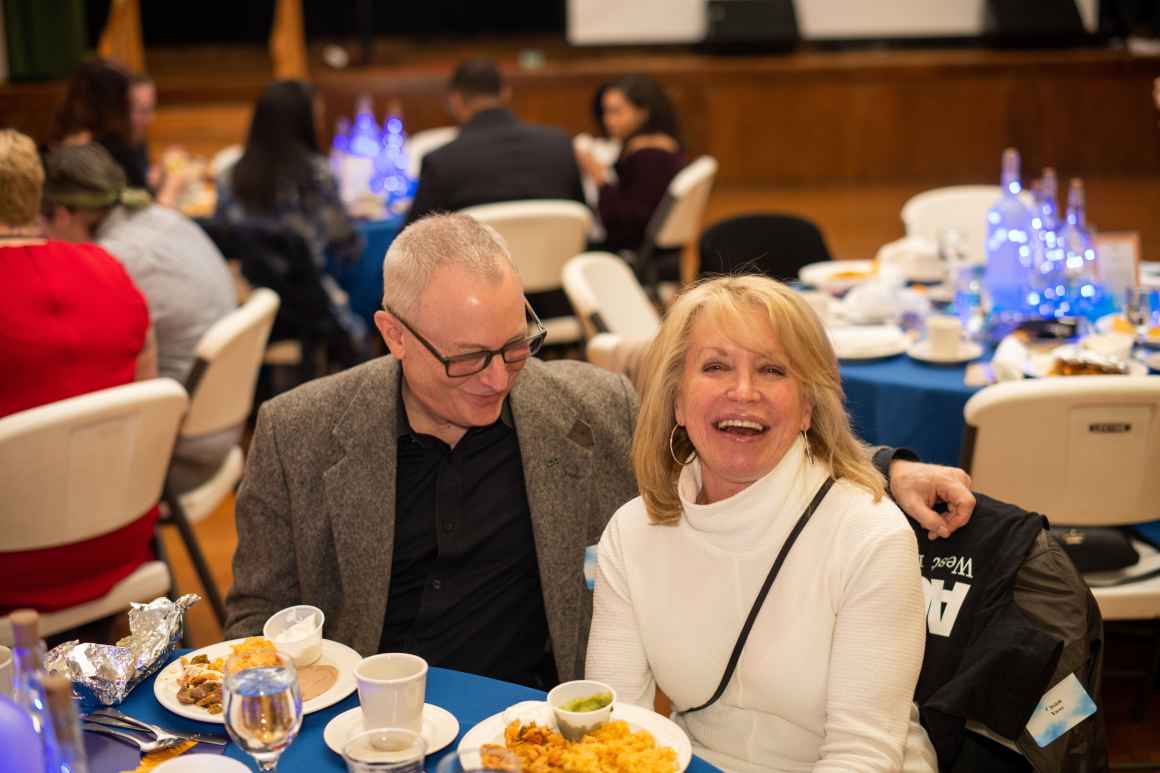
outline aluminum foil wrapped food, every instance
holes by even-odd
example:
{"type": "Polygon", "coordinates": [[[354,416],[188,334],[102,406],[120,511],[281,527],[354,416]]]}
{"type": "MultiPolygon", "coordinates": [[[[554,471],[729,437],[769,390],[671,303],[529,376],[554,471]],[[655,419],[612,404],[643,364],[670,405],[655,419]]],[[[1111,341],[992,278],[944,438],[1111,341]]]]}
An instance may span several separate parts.
{"type": "Polygon", "coordinates": [[[68,641],[54,648],[47,654],[45,665],[47,672],[63,674],[73,681],[74,687],[86,700],[90,698],[109,707],[121,703],[136,686],[166,664],[181,639],[185,612],[201,598],[195,594],[187,594],[174,601],[167,598],[159,598],[146,604],[133,603],[129,613],[130,635],[111,645],[68,641]]]}
{"type": "Polygon", "coordinates": [[[1048,374],[1059,376],[1084,375],[1112,375],[1128,373],[1128,366],[1125,361],[1095,351],[1074,346],[1066,346],[1055,350],[1053,363],[1048,374]]]}

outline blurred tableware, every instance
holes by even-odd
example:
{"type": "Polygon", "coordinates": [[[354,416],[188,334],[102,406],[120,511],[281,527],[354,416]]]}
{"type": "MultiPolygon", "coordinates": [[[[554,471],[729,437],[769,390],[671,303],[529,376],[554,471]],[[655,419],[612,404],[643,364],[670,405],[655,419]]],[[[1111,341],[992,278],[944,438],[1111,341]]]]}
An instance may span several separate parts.
{"type": "Polygon", "coordinates": [[[1156,372],[1160,372],[1160,352],[1152,352],[1143,357],[1143,361],[1149,369],[1156,372]]]}
{"type": "Polygon", "coordinates": [[[89,713],[84,718],[85,720],[114,727],[120,727],[150,733],[158,740],[173,738],[180,740],[194,740],[198,742],[224,746],[230,742],[224,735],[169,730],[158,725],[143,721],[128,715],[114,708],[106,707],[89,713]]]}
{"type": "Polygon", "coordinates": [[[152,769],[154,773],[248,773],[249,768],[241,762],[218,754],[196,754],[187,754],[162,762],[152,769]]]}
{"type": "Polygon", "coordinates": [[[297,605],[282,610],[269,617],[263,628],[263,635],[272,642],[279,651],[292,658],[295,666],[299,667],[311,665],[320,658],[322,651],[322,641],[325,616],[321,609],[309,605],[297,605]]]}
{"type": "Polygon", "coordinates": [[[223,687],[225,726],[230,736],[239,747],[253,757],[262,771],[275,771],[280,756],[293,741],[301,728],[303,713],[296,671],[291,658],[277,652],[273,657],[278,661],[275,665],[247,668],[242,656],[232,656],[226,663],[226,676],[223,687]]]}
{"type": "Polygon", "coordinates": [[[926,320],[927,340],[930,353],[933,357],[944,358],[952,358],[958,356],[962,342],[963,324],[957,317],[942,315],[932,315],[926,320]]]}
{"type": "MultiPolygon", "coordinates": [[[[362,660],[361,655],[346,645],[323,638],[321,659],[313,665],[301,670],[304,674],[320,666],[332,666],[339,672],[336,681],[329,689],[313,698],[303,700],[303,714],[310,714],[327,708],[339,702],[354,692],[357,686],[354,674],[355,669],[362,660]]],[[[204,708],[195,704],[183,704],[178,699],[179,686],[178,681],[183,671],[180,660],[175,659],[160,672],[154,682],[153,690],[155,698],[166,709],[179,716],[203,722],[223,724],[223,714],[212,714],[204,708]]],[[[245,639],[235,639],[208,646],[190,653],[186,657],[187,662],[197,655],[205,655],[210,661],[228,658],[232,652],[232,647],[241,644],[245,639]]]]}
{"type": "Polygon", "coordinates": [[[553,708],[560,733],[568,740],[578,741],[587,733],[608,722],[611,716],[613,704],[616,699],[616,693],[611,687],[603,683],[591,680],[575,680],[559,684],[548,693],[548,703],[553,708]]]}
{"type": "Polygon", "coordinates": [[[143,754],[169,749],[184,742],[184,740],[173,736],[160,740],[145,737],[147,733],[125,729],[118,729],[105,724],[84,720],[82,724],[82,729],[87,732],[105,736],[137,748],[143,754]]]}
{"type": "Polygon", "coordinates": [[[937,354],[932,351],[929,339],[923,339],[910,346],[907,350],[907,356],[917,360],[938,365],[944,365],[959,364],[980,358],[984,352],[984,347],[980,344],[962,339],[955,350],[946,354],[937,354]]]}
{"type": "Polygon", "coordinates": [[[0,645],[0,695],[10,696],[12,691],[12,676],[13,662],[11,649],[6,646],[0,645]]]}
{"type": "Polygon", "coordinates": [[[1054,371],[1057,361],[1102,364],[1106,364],[1110,369],[1104,372],[1114,373],[1113,368],[1118,369],[1120,373],[1133,376],[1148,374],[1148,365],[1137,360],[1114,360],[1093,351],[1085,350],[1079,345],[1070,344],[1057,347],[1047,352],[1031,352],[1025,366],[1025,374],[1032,377],[1043,377],[1057,375],[1054,371]]]}
{"type": "Polygon", "coordinates": [[[879,265],[896,267],[908,281],[923,283],[935,283],[943,281],[947,276],[948,263],[940,253],[939,245],[931,239],[920,236],[908,236],[885,245],[878,250],[876,258],[879,265]]]}
{"type": "Polygon", "coordinates": [[[894,356],[907,351],[909,341],[897,325],[877,325],[857,327],[832,328],[827,331],[838,358],[851,360],[870,359],[894,356]]]}
{"type": "MultiPolygon", "coordinates": [[[[652,735],[657,745],[670,747],[677,753],[676,773],[680,773],[687,768],[692,758],[692,748],[690,740],[684,731],[670,719],[659,714],[652,710],[626,703],[613,703],[611,720],[624,720],[632,731],[646,730],[652,735]]],[[[485,719],[468,729],[461,738],[457,747],[457,754],[489,744],[505,745],[504,732],[506,727],[505,712],[501,711],[485,719]]]]}
{"type": "Polygon", "coordinates": [[[1116,332],[1109,333],[1095,333],[1084,338],[1081,342],[1081,346],[1085,349],[1096,352],[1108,358],[1120,361],[1128,361],[1135,341],[1133,336],[1129,334],[1116,332]]]}
{"type": "Polygon", "coordinates": [[[869,279],[874,275],[876,268],[873,260],[847,260],[845,261],[825,261],[808,264],[799,270],[799,280],[806,284],[835,295],[841,295],[854,286],[869,279]]]}
{"type": "Polygon", "coordinates": [[[802,291],[800,294],[821,321],[824,326],[830,323],[832,314],[831,307],[833,300],[829,294],[818,291],[802,291]]]}
{"type": "Polygon", "coordinates": [[[401,728],[379,728],[362,732],[351,737],[342,748],[342,755],[349,773],[423,773],[426,754],[426,745],[420,734],[401,728]]]}
{"type": "Polygon", "coordinates": [[[368,729],[385,728],[401,728],[417,733],[422,731],[423,712],[428,664],[423,658],[407,653],[384,653],[364,659],[355,670],[360,704],[364,714],[364,723],[368,729]]]}
{"type": "Polygon", "coordinates": [[[461,749],[458,753],[444,756],[436,768],[435,773],[518,773],[523,769],[519,757],[512,752],[499,746],[493,745],[485,748],[461,749]]]}
{"type": "MultiPolygon", "coordinates": [[[[432,704],[424,704],[421,735],[426,743],[428,755],[434,753],[444,748],[454,741],[459,732],[459,722],[450,712],[443,708],[432,704]]],[[[333,717],[324,728],[323,738],[326,745],[337,754],[341,754],[343,746],[349,738],[370,729],[364,726],[364,717],[362,708],[356,707],[333,717]]]]}

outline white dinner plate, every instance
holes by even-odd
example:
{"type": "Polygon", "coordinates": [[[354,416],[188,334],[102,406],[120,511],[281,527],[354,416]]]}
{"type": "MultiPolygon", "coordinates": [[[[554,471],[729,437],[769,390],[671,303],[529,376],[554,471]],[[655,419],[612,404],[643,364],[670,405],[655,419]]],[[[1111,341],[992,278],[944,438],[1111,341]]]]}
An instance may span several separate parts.
{"type": "MultiPolygon", "coordinates": [[[[617,702],[613,704],[612,719],[626,721],[632,730],[645,730],[652,734],[658,746],[667,746],[675,750],[677,755],[677,773],[684,771],[692,760],[692,749],[690,740],[681,728],[669,719],[651,710],[629,704],[617,702]]],[[[458,753],[462,755],[485,744],[505,745],[504,734],[505,727],[504,712],[499,712],[485,719],[468,730],[462,738],[457,748],[458,753]]]]}
{"type": "MultiPolygon", "coordinates": [[[[1045,352],[1032,352],[1028,358],[1025,367],[1026,375],[1037,378],[1047,376],[1053,364],[1056,354],[1062,354],[1077,347],[1073,344],[1067,344],[1045,352]]],[[[1127,363],[1128,371],[1126,375],[1137,376],[1148,374],[1148,365],[1138,360],[1130,359],[1127,363]]]]}
{"type": "Polygon", "coordinates": [[[826,329],[837,357],[844,360],[859,360],[883,358],[905,353],[909,346],[909,340],[897,325],[871,325],[869,326],[856,326],[826,329]]]}
{"type": "MultiPolygon", "coordinates": [[[[1122,332],[1128,332],[1114,327],[1116,319],[1123,319],[1123,315],[1116,313],[1112,313],[1099,318],[1094,325],[1099,333],[1122,332]]],[[[1149,348],[1160,349],[1160,336],[1151,336],[1136,334],[1136,338],[1137,342],[1149,348]]]]}
{"type": "Polygon", "coordinates": [[[799,270],[799,279],[804,283],[831,293],[839,294],[873,277],[875,270],[875,262],[870,260],[847,260],[843,261],[824,261],[806,265],[799,270]],[[847,272],[854,272],[863,276],[835,277],[835,275],[847,272]]]}
{"type": "MultiPolygon", "coordinates": [[[[354,671],[363,658],[354,650],[342,643],[323,639],[321,657],[316,664],[335,666],[338,671],[338,677],[334,685],[324,693],[303,703],[303,714],[309,714],[331,706],[347,697],[357,689],[354,671]]],[[[177,698],[179,678],[182,672],[180,661],[175,659],[159,673],[154,683],[154,694],[160,704],[177,715],[194,720],[219,724],[223,724],[223,714],[211,714],[201,706],[181,704],[177,698]]],[[[228,657],[231,653],[231,647],[245,640],[240,638],[204,647],[188,654],[187,658],[204,654],[211,660],[228,657]]]]}
{"type": "Polygon", "coordinates": [[[935,364],[956,364],[970,361],[981,357],[983,353],[983,347],[978,343],[967,341],[960,341],[958,351],[944,355],[934,353],[931,349],[929,339],[924,339],[917,342],[907,349],[907,354],[912,358],[922,361],[935,364]]]}
{"type": "MultiPolygon", "coordinates": [[[[432,754],[448,746],[455,738],[459,731],[459,723],[453,714],[441,707],[425,703],[423,711],[423,723],[421,735],[426,743],[427,755],[432,754]]],[[[364,730],[362,710],[360,706],[335,716],[324,728],[324,741],[331,750],[340,755],[343,747],[352,736],[364,730]]]]}

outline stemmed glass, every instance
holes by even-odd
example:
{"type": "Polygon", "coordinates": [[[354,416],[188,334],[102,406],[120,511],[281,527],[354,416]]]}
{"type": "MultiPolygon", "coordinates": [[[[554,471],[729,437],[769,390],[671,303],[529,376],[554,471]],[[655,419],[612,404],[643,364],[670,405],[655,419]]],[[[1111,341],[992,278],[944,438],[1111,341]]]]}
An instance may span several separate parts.
{"type": "Polygon", "coordinates": [[[1125,293],[1124,315],[1130,324],[1136,328],[1137,334],[1141,337],[1146,337],[1149,329],[1156,324],[1156,320],[1160,313],[1160,300],[1154,297],[1157,293],[1156,289],[1144,287],[1128,287],[1125,293]]]}
{"type": "Polygon", "coordinates": [[[227,661],[224,685],[224,724],[233,741],[256,760],[260,771],[274,771],[281,755],[297,735],[302,723],[302,703],[296,670],[291,659],[279,653],[272,656],[278,662],[267,666],[254,667],[234,656],[227,661]]]}

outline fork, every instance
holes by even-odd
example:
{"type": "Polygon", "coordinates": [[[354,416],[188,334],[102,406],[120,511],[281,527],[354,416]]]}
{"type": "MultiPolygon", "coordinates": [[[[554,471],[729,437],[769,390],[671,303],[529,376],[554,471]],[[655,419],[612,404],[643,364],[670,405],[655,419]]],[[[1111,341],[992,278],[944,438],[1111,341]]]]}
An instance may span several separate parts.
{"type": "Polygon", "coordinates": [[[174,736],[161,740],[145,740],[133,735],[129,731],[124,732],[116,730],[109,726],[85,720],[82,724],[85,731],[103,735],[121,741],[138,749],[144,754],[167,749],[183,742],[183,739],[174,736]]]}
{"type": "Polygon", "coordinates": [[[88,721],[109,725],[113,725],[127,729],[152,733],[157,740],[163,740],[167,738],[174,737],[180,740],[194,740],[199,742],[224,746],[228,744],[228,739],[220,735],[168,730],[162,727],[136,718],[110,707],[105,707],[89,713],[86,717],[88,721]]]}

